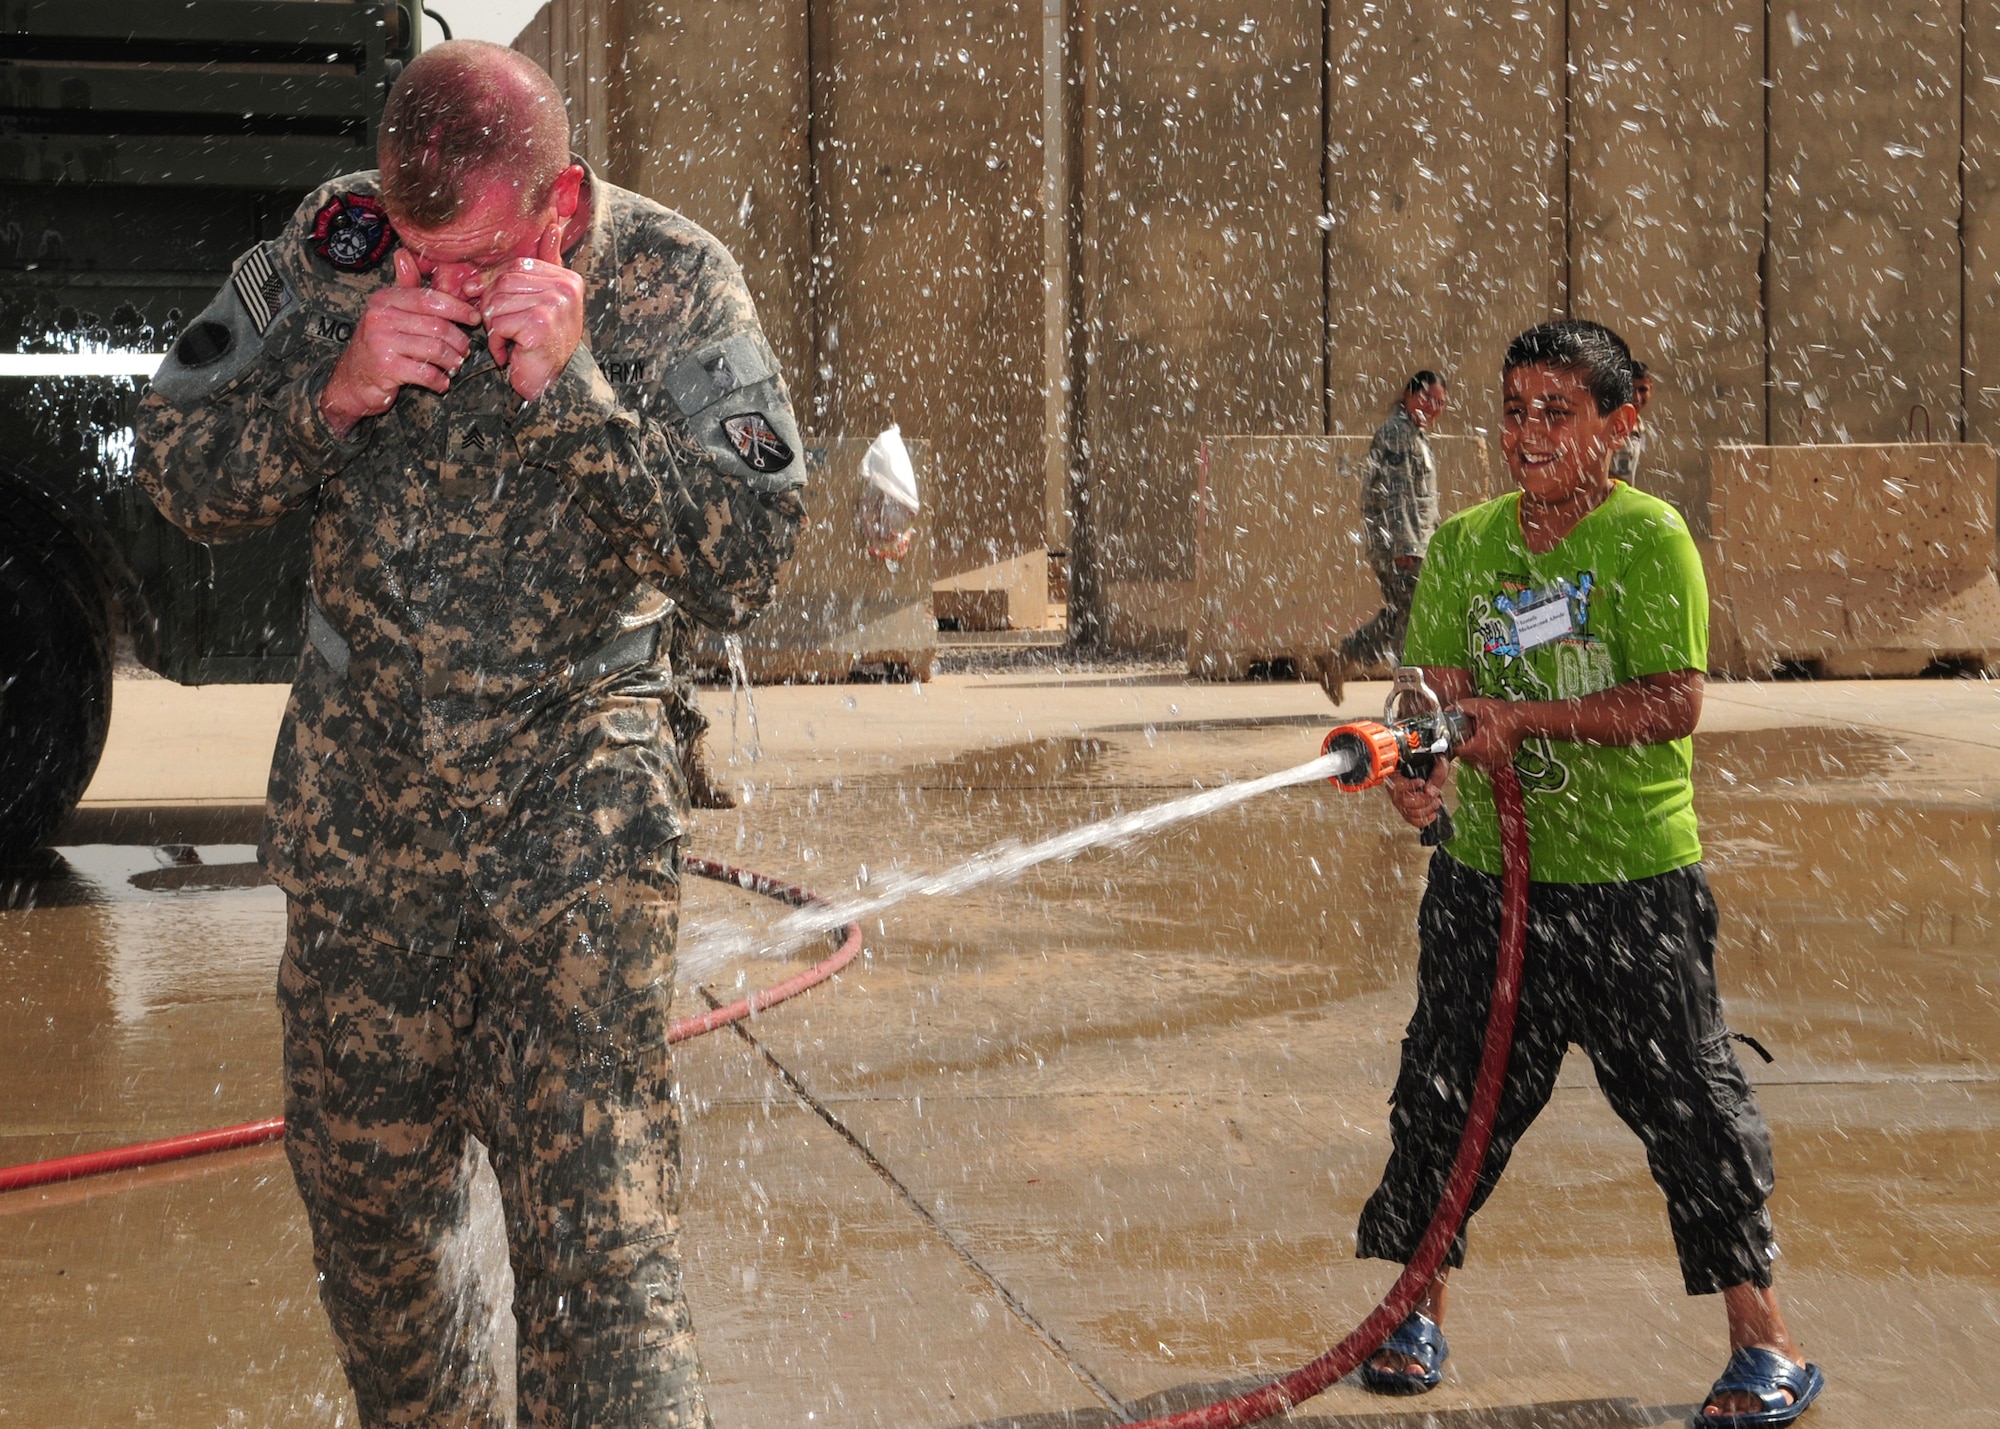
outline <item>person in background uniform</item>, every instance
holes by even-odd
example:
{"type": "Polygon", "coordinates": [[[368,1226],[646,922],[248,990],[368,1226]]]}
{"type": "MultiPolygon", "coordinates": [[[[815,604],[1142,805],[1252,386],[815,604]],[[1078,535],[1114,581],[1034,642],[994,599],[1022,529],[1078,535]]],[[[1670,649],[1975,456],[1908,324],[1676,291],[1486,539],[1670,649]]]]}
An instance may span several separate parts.
{"type": "Polygon", "coordinates": [[[1425,369],[1411,376],[1389,417],[1376,432],[1367,457],[1362,496],[1364,547],[1382,593],[1383,607],[1343,642],[1338,651],[1316,657],[1320,682],[1331,702],[1340,704],[1349,670],[1395,659],[1403,641],[1413,595],[1431,534],[1437,528],[1439,508],[1436,462],[1426,434],[1447,405],[1448,389],[1443,377],[1425,369]]]}
{"type": "Polygon", "coordinates": [[[1646,363],[1635,361],[1632,365],[1633,406],[1638,415],[1631,434],[1612,456],[1610,470],[1612,478],[1633,483],[1648,440],[1644,417],[1653,392],[1653,382],[1646,363]]]}
{"type": "Polygon", "coordinates": [[[548,76],[515,51],[465,40],[424,52],[393,85],[381,127],[380,170],[338,178],[309,197],[280,236],[251,250],[164,360],[141,412],[139,479],[168,518],[199,539],[221,539],[302,507],[312,511],[308,637],[274,757],[261,859],[288,897],[287,943],[280,975],[289,1159],[309,1216],[322,1295],[364,1426],[488,1423],[497,1391],[481,1337],[495,1300],[465,1245],[469,1187],[483,1145],[503,1196],[514,1285],[519,1419],[524,1425],[707,1425],[680,1265],[678,1120],[667,1037],[687,796],[664,704],[672,685],[660,625],[675,607],[719,628],[742,627],[769,601],[802,519],[800,442],[787,394],[738,267],[713,237],[675,213],[603,182],[570,156],[564,105],[548,76]]]}
{"type": "MultiPolygon", "coordinates": [[[[1469,1218],[1495,1187],[1516,1144],[1549,1100],[1569,1043],[1582,1046],[1612,1107],[1643,1142],[1649,1167],[1662,1191],[1687,1293],[1722,1297],[1731,1354],[1700,1415],[1715,1426],[1788,1423],[1810,1405],[1825,1381],[1792,1339],[1772,1286],[1777,1244],[1767,1202],[1774,1184],[1771,1136],[1731,1044],[1713,968],[1718,912],[1705,877],[1691,783],[1692,733],[1701,712],[1709,609],[1702,565],[1685,523],[1672,507],[1609,476],[1609,462],[1634,422],[1629,350],[1599,324],[1563,320],[1527,330],[1510,343],[1503,364],[1503,453],[1518,490],[1455,515],[1436,532],[1415,598],[1405,658],[1472,721],[1471,736],[1424,779],[1392,775],[1385,786],[1398,813],[1419,829],[1434,822],[1454,762],[1459,792],[1455,834],[1433,854],[1418,922],[1417,1005],[1404,1038],[1392,1101],[1389,1161],[1359,1220],[1356,1255],[1409,1263],[1440,1200],[1464,1130],[1485,1035],[1501,921],[1502,849],[1490,770],[1512,764],[1522,789],[1531,846],[1527,943],[1513,1047],[1469,1218]]],[[[1448,1269],[1438,1270],[1414,1311],[1361,1370],[1365,1385],[1382,1393],[1416,1393],[1436,1387],[1448,1349],[1443,1333],[1448,1269]]],[[[1444,1263],[1462,1265],[1467,1237],[1462,1226],[1444,1263]]]]}

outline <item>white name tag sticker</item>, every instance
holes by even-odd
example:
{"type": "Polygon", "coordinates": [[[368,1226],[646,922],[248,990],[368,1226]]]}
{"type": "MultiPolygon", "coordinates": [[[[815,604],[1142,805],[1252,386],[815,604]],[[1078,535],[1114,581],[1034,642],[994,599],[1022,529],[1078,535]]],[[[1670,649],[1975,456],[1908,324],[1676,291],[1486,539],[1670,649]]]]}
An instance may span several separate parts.
{"type": "Polygon", "coordinates": [[[1517,610],[1513,617],[1518,647],[1523,652],[1552,642],[1571,634],[1574,628],[1568,598],[1560,597],[1541,604],[1517,610]]]}

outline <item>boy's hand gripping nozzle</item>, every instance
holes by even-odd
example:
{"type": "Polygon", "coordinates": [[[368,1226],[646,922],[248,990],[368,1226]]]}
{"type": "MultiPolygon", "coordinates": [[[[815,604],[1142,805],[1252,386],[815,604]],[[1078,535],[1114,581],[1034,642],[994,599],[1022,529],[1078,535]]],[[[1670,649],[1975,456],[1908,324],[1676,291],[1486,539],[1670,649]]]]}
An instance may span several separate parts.
{"type": "MultiPolygon", "coordinates": [[[[1393,769],[1408,778],[1428,778],[1438,757],[1451,755],[1470,733],[1471,721],[1460,711],[1446,710],[1425,679],[1421,666],[1397,666],[1382,721],[1358,720],[1333,728],[1323,741],[1322,754],[1349,753],[1347,768],[1331,776],[1329,781],[1347,792],[1368,789],[1382,782],[1393,769]]],[[[1441,808],[1435,820],[1421,831],[1421,843],[1438,847],[1455,835],[1449,813],[1441,808]]]]}

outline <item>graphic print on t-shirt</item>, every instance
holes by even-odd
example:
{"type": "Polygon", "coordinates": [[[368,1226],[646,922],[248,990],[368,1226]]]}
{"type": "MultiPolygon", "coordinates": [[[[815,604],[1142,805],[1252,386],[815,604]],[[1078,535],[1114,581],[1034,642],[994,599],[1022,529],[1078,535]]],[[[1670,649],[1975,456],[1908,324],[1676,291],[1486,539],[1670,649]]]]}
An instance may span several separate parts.
{"type": "MultiPolygon", "coordinates": [[[[1483,696],[1513,700],[1576,699],[1611,688],[1616,683],[1609,649],[1590,629],[1590,605],[1596,582],[1595,573],[1585,571],[1572,580],[1558,578],[1537,588],[1526,575],[1502,575],[1498,592],[1474,598],[1468,609],[1468,655],[1477,690],[1483,696]]],[[[1553,740],[1537,737],[1523,741],[1516,753],[1515,766],[1525,791],[1558,792],[1569,783],[1569,769],[1555,754],[1553,740]]]]}

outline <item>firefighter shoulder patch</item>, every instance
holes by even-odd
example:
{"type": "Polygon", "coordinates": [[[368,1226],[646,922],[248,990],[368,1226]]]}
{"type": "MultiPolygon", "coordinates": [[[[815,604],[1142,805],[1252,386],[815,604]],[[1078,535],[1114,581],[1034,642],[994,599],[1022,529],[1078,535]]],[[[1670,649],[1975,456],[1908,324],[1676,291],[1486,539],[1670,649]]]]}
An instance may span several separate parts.
{"type": "Polygon", "coordinates": [[[723,419],[722,429],[735,450],[749,468],[759,473],[771,473],[783,470],[794,460],[794,454],[763,413],[754,411],[723,419]]]}
{"type": "Polygon", "coordinates": [[[396,235],[380,200],[368,195],[338,194],[328,201],[314,217],[310,242],[314,251],[334,268],[347,272],[363,272],[378,266],[395,246],[396,235]]]}

